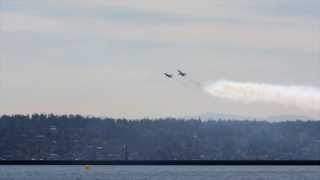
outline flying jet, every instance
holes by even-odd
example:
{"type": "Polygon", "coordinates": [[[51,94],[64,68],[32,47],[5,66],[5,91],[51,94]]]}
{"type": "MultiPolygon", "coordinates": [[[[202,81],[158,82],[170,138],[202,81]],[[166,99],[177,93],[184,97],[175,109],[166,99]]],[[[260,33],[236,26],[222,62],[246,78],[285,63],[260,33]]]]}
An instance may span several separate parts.
{"type": "Polygon", "coordinates": [[[178,69],[178,74],[183,77],[187,75],[187,74],[179,70],[178,69]]]}
{"type": "Polygon", "coordinates": [[[172,78],[174,76],[172,74],[164,73],[164,75],[168,78],[172,78]]]}

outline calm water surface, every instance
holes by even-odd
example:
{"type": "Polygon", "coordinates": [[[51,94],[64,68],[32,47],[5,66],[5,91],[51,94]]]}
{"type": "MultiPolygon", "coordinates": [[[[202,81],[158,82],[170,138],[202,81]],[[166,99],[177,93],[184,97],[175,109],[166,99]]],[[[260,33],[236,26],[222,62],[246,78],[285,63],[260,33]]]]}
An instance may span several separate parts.
{"type": "Polygon", "coordinates": [[[82,166],[0,166],[0,180],[128,180],[198,180],[320,180],[320,166],[239,166],[86,166],[88,167],[82,166]]]}

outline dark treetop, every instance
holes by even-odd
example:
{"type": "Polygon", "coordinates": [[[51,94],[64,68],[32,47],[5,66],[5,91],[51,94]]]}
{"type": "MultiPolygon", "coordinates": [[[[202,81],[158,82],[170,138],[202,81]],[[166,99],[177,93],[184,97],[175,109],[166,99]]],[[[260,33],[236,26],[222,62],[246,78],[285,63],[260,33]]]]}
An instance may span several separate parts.
{"type": "Polygon", "coordinates": [[[154,120],[148,119],[134,120],[105,118],[85,117],[78,115],[65,115],[61,116],[42,114],[35,114],[30,116],[22,115],[14,115],[10,116],[4,115],[0,118],[0,160],[320,160],[320,121],[309,121],[279,122],[275,123],[251,121],[223,121],[215,120],[203,122],[199,120],[188,120],[168,118],[154,120]]]}

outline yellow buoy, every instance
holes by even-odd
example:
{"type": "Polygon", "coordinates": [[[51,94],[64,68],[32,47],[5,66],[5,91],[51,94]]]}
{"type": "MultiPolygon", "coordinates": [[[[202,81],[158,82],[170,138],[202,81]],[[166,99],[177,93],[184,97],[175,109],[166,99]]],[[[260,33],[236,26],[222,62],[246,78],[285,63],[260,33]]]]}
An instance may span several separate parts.
{"type": "Polygon", "coordinates": [[[86,171],[90,171],[92,168],[92,166],[90,165],[85,165],[84,168],[86,171]]]}

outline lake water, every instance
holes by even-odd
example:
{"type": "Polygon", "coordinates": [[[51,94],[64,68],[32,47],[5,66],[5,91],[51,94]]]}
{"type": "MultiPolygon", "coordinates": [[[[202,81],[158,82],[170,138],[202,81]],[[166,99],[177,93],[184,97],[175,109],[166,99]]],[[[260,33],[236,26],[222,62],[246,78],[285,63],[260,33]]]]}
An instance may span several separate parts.
{"type": "Polygon", "coordinates": [[[0,180],[128,180],[207,180],[320,180],[320,166],[67,166],[15,166],[17,165],[8,166],[0,165],[0,180]]]}

